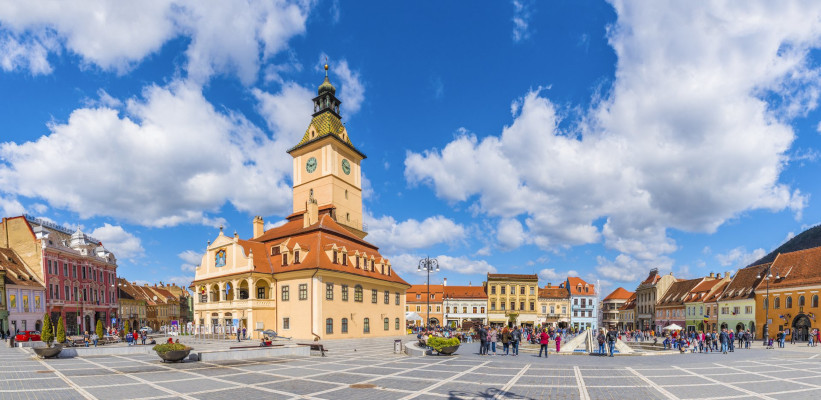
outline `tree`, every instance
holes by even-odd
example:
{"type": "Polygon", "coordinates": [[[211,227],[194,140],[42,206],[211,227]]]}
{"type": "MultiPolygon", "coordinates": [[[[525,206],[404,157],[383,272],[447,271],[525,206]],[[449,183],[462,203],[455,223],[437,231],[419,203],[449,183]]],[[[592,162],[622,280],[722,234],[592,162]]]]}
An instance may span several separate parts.
{"type": "Polygon", "coordinates": [[[64,321],[62,316],[59,317],[57,328],[56,337],[56,341],[59,343],[64,343],[66,340],[66,334],[64,321]]]}
{"type": "Polygon", "coordinates": [[[130,325],[128,320],[127,319],[124,323],[124,327],[123,332],[124,334],[128,334],[130,331],[130,325]]]}
{"type": "Polygon", "coordinates": [[[104,335],[103,334],[104,332],[103,327],[102,320],[98,320],[97,323],[96,329],[96,333],[99,339],[102,339],[104,335]]]}
{"type": "Polygon", "coordinates": [[[45,342],[50,348],[53,340],[54,340],[54,336],[53,329],[49,314],[45,313],[43,320],[43,328],[41,332],[41,341],[45,342]]]}

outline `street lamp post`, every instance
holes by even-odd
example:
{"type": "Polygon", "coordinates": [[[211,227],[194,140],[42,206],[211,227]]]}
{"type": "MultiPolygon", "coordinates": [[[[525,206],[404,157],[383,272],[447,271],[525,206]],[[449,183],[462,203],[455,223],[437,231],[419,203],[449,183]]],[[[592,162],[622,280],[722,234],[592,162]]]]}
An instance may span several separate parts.
{"type": "Polygon", "coordinates": [[[430,312],[430,272],[434,271],[438,272],[439,270],[438,260],[434,258],[432,259],[428,257],[420,260],[418,267],[419,271],[425,270],[427,274],[427,299],[426,330],[430,325],[430,320],[429,316],[430,312]]]}
{"type": "MultiPolygon", "coordinates": [[[[772,272],[772,264],[769,264],[763,271],[757,275],[756,279],[762,279],[762,274],[766,282],[766,293],[765,322],[763,332],[763,340],[765,347],[768,343],[769,331],[769,310],[770,306],[769,291],[769,280],[773,277],[772,272]]],[[[776,274],[775,279],[777,280],[781,278],[776,270],[776,274]]]]}

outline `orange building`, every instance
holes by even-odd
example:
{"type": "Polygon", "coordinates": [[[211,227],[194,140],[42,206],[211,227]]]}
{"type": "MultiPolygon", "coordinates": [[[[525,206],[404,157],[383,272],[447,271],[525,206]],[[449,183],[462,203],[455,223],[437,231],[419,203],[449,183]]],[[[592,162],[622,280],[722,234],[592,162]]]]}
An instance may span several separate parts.
{"type": "Polygon", "coordinates": [[[821,246],[809,249],[787,253],[781,253],[777,255],[771,266],[769,275],[762,274],[763,278],[755,290],[756,306],[756,323],[762,330],[758,333],[762,335],[766,332],[773,338],[781,330],[795,336],[797,341],[806,341],[809,333],[821,326],[817,320],[819,312],[819,296],[821,292],[821,246]]]}
{"type": "Polygon", "coordinates": [[[443,305],[445,285],[429,285],[423,284],[421,285],[413,285],[406,291],[406,312],[415,312],[425,319],[429,319],[429,326],[437,326],[444,325],[444,303],[443,305]]]}

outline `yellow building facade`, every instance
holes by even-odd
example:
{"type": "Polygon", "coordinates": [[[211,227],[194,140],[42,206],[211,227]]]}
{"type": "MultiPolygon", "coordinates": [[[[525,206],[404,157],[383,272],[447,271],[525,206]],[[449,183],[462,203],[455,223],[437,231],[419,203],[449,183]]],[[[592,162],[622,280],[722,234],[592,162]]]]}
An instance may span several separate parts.
{"type": "Polygon", "coordinates": [[[327,76],[313,101],[315,113],[301,141],[287,152],[293,157],[293,212],[284,224],[265,231],[262,217],[253,219],[253,237],[248,240],[227,236],[222,231],[206,249],[192,285],[194,292],[194,322],[199,329],[223,331],[244,328],[255,339],[264,330],[274,330],[282,336],[306,339],[347,338],[400,335],[405,331],[405,292],[410,286],[393,271],[390,261],[382,257],[375,246],[365,241],[366,229],[362,222],[361,161],[366,157],[354,147],[341,120],[338,100],[327,76]]]}
{"type": "Polygon", "coordinates": [[[539,288],[537,275],[507,274],[487,274],[487,279],[484,283],[488,297],[488,322],[492,325],[503,325],[532,326],[538,323],[538,316],[537,309],[539,288]]]}

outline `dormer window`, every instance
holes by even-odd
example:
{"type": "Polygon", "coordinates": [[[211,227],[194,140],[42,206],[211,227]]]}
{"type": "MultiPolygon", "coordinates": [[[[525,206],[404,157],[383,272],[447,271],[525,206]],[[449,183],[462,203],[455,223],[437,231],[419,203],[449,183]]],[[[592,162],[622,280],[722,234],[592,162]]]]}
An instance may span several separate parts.
{"type": "Polygon", "coordinates": [[[346,253],[343,253],[342,256],[342,265],[347,265],[347,257],[346,253]]]}
{"type": "Polygon", "coordinates": [[[336,249],[335,251],[334,249],[332,255],[333,253],[332,260],[333,264],[338,264],[338,257],[336,249]]]}
{"type": "Polygon", "coordinates": [[[384,276],[385,272],[385,267],[386,266],[382,265],[381,270],[381,274],[383,274],[384,276]]]}
{"type": "Polygon", "coordinates": [[[359,257],[355,257],[356,263],[355,261],[355,266],[356,268],[360,268],[360,261],[359,257]]]}
{"type": "Polygon", "coordinates": [[[271,248],[271,254],[272,256],[280,254],[280,250],[279,246],[275,246],[271,248]]]}
{"type": "Polygon", "coordinates": [[[283,253],[282,256],[282,266],[287,266],[288,264],[288,255],[287,253],[283,253]]]}
{"type": "Polygon", "coordinates": [[[295,264],[299,264],[300,262],[300,251],[298,250],[294,250],[294,262],[295,264]]]}

